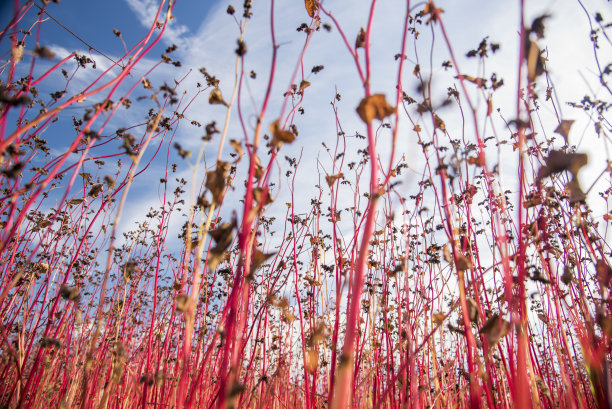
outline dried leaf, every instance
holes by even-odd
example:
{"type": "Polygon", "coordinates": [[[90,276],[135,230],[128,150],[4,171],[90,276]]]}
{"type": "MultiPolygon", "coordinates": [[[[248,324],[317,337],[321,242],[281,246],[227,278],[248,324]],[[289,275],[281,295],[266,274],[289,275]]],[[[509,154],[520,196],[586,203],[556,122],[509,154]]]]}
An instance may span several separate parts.
{"type": "Polygon", "coordinates": [[[529,41],[527,48],[526,59],[527,57],[528,78],[530,82],[533,82],[537,77],[541,75],[545,72],[545,68],[544,64],[545,60],[539,47],[535,41],[529,41]]]}
{"type": "Polygon", "coordinates": [[[566,142],[568,139],[569,132],[571,127],[575,121],[573,120],[562,120],[555,130],[554,131],[554,132],[563,136],[566,142]]]}
{"type": "Polygon", "coordinates": [[[540,39],[544,38],[545,28],[544,22],[547,18],[551,17],[547,13],[536,18],[532,21],[532,23],[531,27],[529,31],[536,34],[537,38],[540,39]]]}
{"type": "Polygon", "coordinates": [[[468,314],[469,318],[472,323],[477,323],[478,321],[478,307],[476,302],[473,298],[469,297],[467,298],[468,314]]]}
{"type": "Polygon", "coordinates": [[[446,130],[444,121],[436,114],[434,114],[434,123],[435,127],[441,130],[441,131],[445,131],[446,130]]]}
{"type": "Polygon", "coordinates": [[[488,338],[489,344],[491,348],[497,344],[500,339],[507,335],[511,328],[512,324],[499,316],[500,315],[495,314],[488,319],[482,327],[479,332],[481,334],[486,334],[488,338]]]}
{"type": "Polygon", "coordinates": [[[446,318],[446,314],[441,312],[440,313],[436,313],[432,314],[432,320],[434,324],[438,326],[441,325],[446,318]]]}
{"type": "Polygon", "coordinates": [[[572,282],[573,278],[573,273],[570,267],[569,266],[565,266],[564,268],[564,272],[561,277],[561,281],[566,285],[568,285],[572,282]]]}
{"type": "Polygon", "coordinates": [[[588,163],[588,155],[581,153],[567,153],[557,150],[551,150],[545,161],[545,165],[541,167],[538,173],[537,180],[539,181],[546,177],[566,170],[570,171],[575,178],[581,167],[588,163]]]}
{"type": "Polygon", "coordinates": [[[338,179],[343,178],[343,173],[337,173],[339,174],[331,175],[326,175],[326,180],[327,184],[331,187],[338,179]]]}
{"type": "Polygon", "coordinates": [[[240,142],[234,139],[229,140],[230,144],[234,149],[238,155],[238,158],[234,161],[235,163],[240,161],[242,157],[244,152],[242,146],[240,142]]]}
{"type": "Polygon", "coordinates": [[[253,278],[252,277],[253,273],[258,269],[260,268],[263,263],[271,257],[275,255],[277,253],[264,253],[257,249],[255,249],[253,253],[250,269],[250,272],[249,277],[253,278]]]}
{"type": "Polygon", "coordinates": [[[224,258],[226,253],[227,248],[231,245],[233,238],[232,232],[235,226],[235,219],[230,223],[224,223],[209,232],[210,236],[212,237],[216,244],[209,252],[207,256],[207,266],[211,271],[215,269],[224,258]]]}
{"type": "Polygon", "coordinates": [[[315,16],[315,13],[318,8],[318,5],[315,0],[305,0],[305,4],[306,12],[307,10],[309,16],[312,18],[315,16]]]}
{"type": "Polygon", "coordinates": [[[545,315],[541,313],[538,313],[537,315],[540,320],[546,324],[548,324],[549,320],[548,322],[548,317],[545,315]]]}
{"type": "Polygon", "coordinates": [[[366,97],[362,100],[357,108],[357,112],[362,120],[369,125],[373,119],[383,120],[387,116],[391,115],[395,112],[395,108],[388,103],[384,94],[376,94],[366,97]]]}
{"type": "Polygon", "coordinates": [[[270,129],[273,135],[271,145],[278,149],[285,143],[291,143],[295,140],[295,136],[292,132],[285,130],[281,128],[278,119],[270,125],[270,129]]]}
{"type": "Polygon", "coordinates": [[[602,287],[610,288],[610,282],[612,279],[612,269],[605,260],[599,259],[596,263],[596,277],[602,287]]]}
{"type": "Polygon", "coordinates": [[[301,91],[306,88],[310,86],[311,84],[311,83],[305,80],[302,80],[300,83],[299,90],[301,91]]]}
{"type": "Polygon", "coordinates": [[[355,49],[359,48],[363,48],[365,44],[365,40],[366,34],[365,30],[362,26],[359,33],[357,36],[355,43],[355,49]]]}
{"type": "Polygon", "coordinates": [[[61,348],[61,343],[56,339],[48,337],[43,336],[41,339],[41,344],[43,348],[48,347],[52,347],[56,349],[57,349],[61,348]]]}
{"type": "Polygon", "coordinates": [[[569,193],[569,200],[570,204],[581,203],[585,201],[587,195],[583,191],[579,184],[578,180],[574,178],[569,182],[565,186],[569,193]]]}
{"type": "Polygon", "coordinates": [[[219,104],[223,105],[227,107],[228,105],[223,98],[221,91],[217,88],[214,88],[209,95],[209,104],[219,104]]]}
{"type": "Polygon", "coordinates": [[[43,59],[51,59],[55,58],[55,53],[46,47],[42,46],[36,47],[34,52],[37,56],[43,59]]]}
{"type": "Polygon", "coordinates": [[[215,171],[207,171],[206,174],[207,175],[205,184],[206,188],[210,190],[212,194],[213,198],[213,202],[216,206],[221,204],[223,192],[225,188],[226,182],[226,178],[229,173],[230,167],[230,163],[222,161],[218,161],[215,171]]]}
{"type": "Polygon", "coordinates": [[[263,194],[263,188],[259,187],[258,187],[254,189],[253,190],[253,196],[255,200],[259,205],[263,205],[264,206],[269,204],[273,202],[273,201],[269,193],[269,191],[266,191],[265,200],[264,199],[262,204],[263,194]]]}
{"type": "Polygon", "coordinates": [[[189,296],[185,294],[178,294],[176,298],[176,309],[179,311],[184,313],[188,311],[191,305],[191,300],[189,296]]]}
{"type": "Polygon", "coordinates": [[[445,244],[443,247],[443,259],[448,263],[452,263],[453,260],[449,244],[445,244]]]}

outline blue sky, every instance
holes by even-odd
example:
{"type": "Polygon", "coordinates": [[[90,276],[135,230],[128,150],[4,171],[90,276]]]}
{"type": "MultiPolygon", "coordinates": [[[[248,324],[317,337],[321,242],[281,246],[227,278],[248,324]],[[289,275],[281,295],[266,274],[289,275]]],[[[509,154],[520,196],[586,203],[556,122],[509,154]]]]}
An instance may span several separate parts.
{"type": "MultiPolygon", "coordinates": [[[[362,96],[354,66],[336,31],[316,33],[304,59],[304,77],[313,84],[307,89],[303,106],[307,115],[294,118],[300,134],[296,142],[283,148],[281,155],[297,156],[303,151],[303,160],[297,179],[300,192],[313,194],[318,157],[322,178],[330,163],[321,144],[335,141],[335,122],[329,104],[337,90],[344,96],[337,106],[346,134],[366,133],[354,110],[362,96]],[[309,72],[313,65],[325,65],[325,69],[316,75],[309,72]]],[[[154,63],[168,45],[175,43],[181,46],[174,55],[184,64],[178,70],[163,64],[149,77],[156,86],[181,77],[190,69],[194,70],[184,82],[183,89],[193,95],[196,82],[204,82],[197,69],[204,66],[221,80],[220,89],[226,97],[231,94],[233,83],[234,48],[239,34],[236,23],[225,11],[228,4],[233,4],[239,17],[243,2],[179,0],[164,43],[151,53],[135,74],[140,74],[154,63]]],[[[507,119],[512,116],[516,102],[515,87],[516,79],[518,2],[448,1],[437,2],[445,11],[443,17],[464,74],[476,75],[481,68],[475,60],[462,57],[468,49],[475,48],[483,37],[488,36],[490,41],[501,43],[501,49],[487,61],[486,72],[497,72],[507,85],[500,89],[496,100],[507,119]]],[[[585,15],[576,2],[550,0],[546,2],[527,2],[527,21],[543,13],[551,13],[545,43],[549,50],[549,68],[562,102],[581,99],[588,83],[596,94],[600,91],[593,73],[593,58],[585,15]]],[[[129,48],[144,35],[152,19],[151,14],[157,6],[155,0],[112,0],[105,2],[62,0],[60,4],[49,3],[48,12],[81,38],[114,59],[123,53],[123,44],[112,32],[113,27],[120,31],[129,48]]],[[[265,88],[271,52],[269,36],[269,1],[254,1],[254,17],[248,24],[245,36],[248,50],[245,60],[245,71],[255,70],[258,78],[245,80],[248,86],[242,98],[248,137],[252,136],[255,115],[265,88]]],[[[279,115],[283,92],[288,88],[305,34],[296,32],[296,27],[308,20],[302,2],[276,1],[275,20],[279,50],[279,65],[271,103],[265,123],[271,123],[279,115]]],[[[403,10],[401,2],[379,2],[373,28],[373,51],[372,84],[374,92],[383,92],[390,98],[394,91],[396,67],[393,56],[398,52],[403,10]]],[[[419,44],[409,46],[404,88],[410,93],[418,83],[410,74],[416,62],[415,51],[424,59],[420,62],[422,71],[435,73],[441,94],[453,80],[454,71],[445,72],[440,65],[449,55],[438,32],[435,39],[431,66],[427,58],[431,37],[424,26],[419,44]]],[[[606,150],[596,148],[603,142],[593,139],[592,127],[583,114],[562,106],[564,119],[576,119],[570,140],[593,158],[582,176],[586,187],[600,171],[606,150]]],[[[157,181],[161,164],[156,163],[148,174],[141,177],[135,185],[133,198],[124,218],[126,228],[140,218],[143,208],[159,205],[159,192],[151,187],[151,180],[157,181]]],[[[338,19],[349,37],[354,36],[365,22],[369,1],[355,1],[347,8],[347,1],[326,1],[326,6],[338,19]]],[[[51,48],[61,57],[71,51],[88,52],[86,46],[50,20],[44,24],[41,43],[51,48]]],[[[408,153],[410,167],[401,189],[407,194],[413,193],[424,163],[409,156],[418,146],[405,121],[400,129],[399,154],[408,153]]],[[[222,106],[210,106],[204,93],[187,112],[187,118],[204,124],[214,120],[221,124],[225,110],[222,106]]],[[[175,139],[195,153],[200,145],[192,127],[180,125],[175,139]]],[[[512,175],[515,170],[516,156],[510,148],[500,154],[499,165],[512,175]]],[[[287,201],[287,180],[280,178],[281,196],[270,213],[284,214],[283,203],[287,201]]],[[[131,111],[118,114],[112,125],[141,121],[136,108],[131,111]]],[[[245,139],[234,111],[228,137],[240,140],[245,139]]],[[[542,119],[551,133],[556,126],[550,107],[543,106],[542,119]]],[[[452,133],[458,131],[452,124],[459,119],[456,110],[442,111],[452,133]]],[[[207,167],[214,162],[216,147],[213,142],[206,150],[207,167]]],[[[389,147],[383,135],[379,142],[384,164],[389,147]]],[[[100,67],[109,66],[105,58],[92,51],[91,55],[100,67]]],[[[603,7],[605,2],[592,0],[584,3],[593,11],[603,7]]],[[[233,210],[240,211],[240,189],[231,201],[233,210]]],[[[364,142],[352,139],[351,151],[366,147],[364,142]]],[[[602,203],[594,196],[591,204],[602,213],[602,203]]],[[[477,107],[487,103],[474,92],[477,107]]],[[[189,168],[182,166],[181,176],[190,176],[189,168]]],[[[93,78],[82,72],[82,85],[93,78]]],[[[230,148],[226,146],[224,158],[229,159],[230,148]]],[[[306,211],[310,205],[307,201],[299,211],[306,211]]],[[[287,168],[280,159],[281,175],[287,168]]],[[[54,135],[58,142],[64,137],[60,134],[54,135]]],[[[144,94],[140,88],[133,96],[144,94]]]]}

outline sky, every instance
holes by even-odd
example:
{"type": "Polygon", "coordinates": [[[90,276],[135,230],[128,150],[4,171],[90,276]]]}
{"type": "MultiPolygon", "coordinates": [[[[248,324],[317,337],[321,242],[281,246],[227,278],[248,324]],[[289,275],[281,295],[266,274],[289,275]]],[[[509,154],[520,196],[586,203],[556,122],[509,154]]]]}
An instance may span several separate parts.
{"type": "MultiPolygon", "coordinates": [[[[282,149],[280,156],[303,156],[295,182],[302,199],[316,194],[315,184],[330,170],[330,161],[321,143],[333,148],[336,138],[335,120],[330,104],[337,92],[343,97],[336,103],[344,131],[349,135],[365,134],[365,128],[354,109],[363,95],[354,65],[335,28],[329,33],[322,30],[313,37],[296,78],[291,81],[306,36],[295,28],[309,20],[301,1],[276,0],[275,21],[279,60],[268,113],[264,121],[266,127],[281,113],[282,95],[292,83],[299,83],[302,77],[312,84],[305,90],[304,115],[296,115],[295,123],[301,133],[295,143],[282,149]],[[310,69],[317,64],[326,68],[314,75],[310,69]]],[[[590,155],[591,161],[581,174],[582,184],[586,189],[603,169],[608,144],[597,139],[585,114],[571,109],[564,102],[581,100],[587,88],[596,96],[602,92],[594,74],[594,62],[587,17],[578,2],[566,0],[527,1],[526,22],[544,13],[550,14],[543,43],[548,51],[550,75],[558,92],[563,119],[576,119],[569,141],[590,155]]],[[[232,92],[236,41],[240,33],[236,21],[225,12],[229,3],[235,7],[237,17],[241,15],[242,1],[205,1],[178,0],[163,42],[143,62],[135,77],[154,65],[165,48],[173,44],[180,46],[172,57],[182,62],[182,67],[161,66],[148,76],[155,86],[180,78],[192,70],[180,87],[193,96],[197,82],[204,82],[197,70],[202,66],[220,79],[220,89],[227,98],[232,92]]],[[[114,60],[123,53],[124,46],[111,30],[116,27],[129,49],[146,33],[158,4],[157,0],[110,0],[105,2],[62,0],[59,4],[49,3],[48,13],[66,28],[51,20],[43,25],[41,43],[55,51],[59,59],[74,50],[91,55],[101,69],[109,66],[109,60],[85,45],[75,35],[114,60]]],[[[481,67],[476,60],[464,57],[466,51],[476,47],[485,36],[501,45],[501,49],[486,61],[486,72],[498,72],[506,85],[499,90],[496,99],[506,118],[512,118],[516,109],[516,65],[518,49],[518,2],[505,1],[447,0],[436,3],[444,10],[443,18],[462,71],[475,77],[481,67]]],[[[271,49],[269,26],[269,1],[254,0],[253,17],[247,24],[245,38],[248,50],[245,59],[245,71],[257,73],[255,80],[247,77],[241,102],[248,136],[252,137],[257,110],[261,105],[269,72],[271,49]]],[[[399,52],[404,5],[398,1],[379,1],[374,19],[372,39],[372,90],[386,94],[390,100],[394,93],[396,70],[395,54],[399,52]]],[[[440,64],[449,57],[439,31],[433,40],[427,28],[423,27],[420,42],[409,45],[404,87],[410,95],[418,83],[412,75],[418,49],[422,72],[435,74],[436,86],[442,94],[455,75],[454,70],[445,71],[440,64]],[[430,41],[434,41],[433,52],[429,55],[430,41]]],[[[164,163],[154,162],[149,170],[135,181],[123,218],[122,229],[127,230],[143,217],[144,209],[160,205],[160,190],[154,188],[164,163]]],[[[337,19],[351,41],[366,22],[369,1],[325,1],[325,6],[337,19]]],[[[405,120],[400,127],[399,153],[408,155],[409,169],[400,189],[407,194],[414,193],[424,165],[418,158],[421,149],[405,120]],[[409,154],[418,148],[418,156],[409,154]]],[[[203,93],[186,112],[186,118],[205,124],[213,120],[222,125],[225,110],[222,105],[208,105],[208,93],[203,93]]],[[[285,160],[279,159],[275,181],[280,183],[280,195],[269,214],[284,216],[288,181],[282,176],[288,168],[285,160]]],[[[174,139],[196,155],[202,132],[181,124],[174,139]]],[[[516,168],[516,153],[506,148],[499,159],[499,166],[511,177],[516,168]]],[[[117,113],[111,125],[142,121],[142,109],[117,113]]],[[[460,119],[455,109],[440,110],[451,131],[456,133],[460,119]]],[[[541,113],[544,126],[551,134],[556,125],[552,109],[543,105],[541,113]]],[[[234,109],[228,138],[245,140],[234,109]]],[[[609,12],[609,1],[583,1],[589,11],[609,12]]],[[[599,218],[606,210],[604,202],[593,193],[587,198],[599,218]]],[[[72,85],[75,90],[94,79],[92,71],[80,73],[72,85]]],[[[389,150],[389,137],[382,132],[378,142],[384,164],[389,150]]],[[[214,141],[205,148],[206,166],[214,164],[217,148],[214,141]]],[[[229,201],[227,219],[231,210],[241,211],[239,186],[229,201]]],[[[365,147],[365,142],[352,138],[348,156],[365,147]]],[[[72,137],[58,134],[48,136],[60,146],[72,137]]],[[[182,164],[178,176],[191,179],[189,167],[182,164]]],[[[310,207],[310,200],[304,200],[296,209],[305,213],[310,207]]],[[[487,102],[474,93],[475,105],[481,106],[487,102]]],[[[2,21],[10,14],[4,11],[11,2],[3,1],[2,21]]],[[[229,160],[230,147],[226,145],[223,158],[229,160]]],[[[322,22],[331,23],[326,16],[322,22]]]]}

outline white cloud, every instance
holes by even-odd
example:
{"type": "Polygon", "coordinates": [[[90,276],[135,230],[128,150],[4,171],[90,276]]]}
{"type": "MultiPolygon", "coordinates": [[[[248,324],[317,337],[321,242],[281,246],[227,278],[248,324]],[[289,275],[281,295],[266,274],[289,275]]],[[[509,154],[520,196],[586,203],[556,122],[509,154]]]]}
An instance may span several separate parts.
{"type": "MultiPolygon", "coordinates": [[[[130,8],[136,15],[143,26],[147,28],[151,27],[157,14],[159,7],[159,2],[156,0],[125,0],[130,8]]],[[[177,23],[176,19],[169,21],[166,27],[163,38],[166,42],[178,45],[179,46],[183,46],[185,42],[184,36],[189,32],[189,29],[184,25],[177,23]]],[[[160,15],[159,22],[164,20],[167,7],[165,6],[160,15]]]]}

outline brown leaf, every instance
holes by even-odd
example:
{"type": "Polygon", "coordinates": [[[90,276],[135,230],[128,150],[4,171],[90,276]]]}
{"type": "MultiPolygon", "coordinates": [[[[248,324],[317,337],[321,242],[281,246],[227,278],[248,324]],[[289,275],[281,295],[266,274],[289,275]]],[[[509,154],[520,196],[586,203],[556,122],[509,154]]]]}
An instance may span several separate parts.
{"type": "Polygon", "coordinates": [[[235,163],[240,161],[243,155],[243,151],[244,153],[242,146],[240,142],[234,139],[230,139],[230,144],[234,149],[238,155],[238,158],[234,161],[235,163]]]}
{"type": "Polygon", "coordinates": [[[602,287],[610,288],[610,282],[612,279],[612,269],[605,260],[599,259],[596,263],[596,277],[602,287]]]}
{"type": "Polygon", "coordinates": [[[209,95],[209,103],[212,104],[221,104],[227,106],[229,105],[224,101],[221,91],[217,88],[214,88],[209,95]]]}
{"type": "Polygon", "coordinates": [[[541,167],[538,173],[537,180],[539,181],[546,177],[566,170],[570,171],[575,178],[581,167],[588,163],[588,156],[583,153],[567,153],[557,150],[551,150],[545,161],[545,165],[541,167]]]}
{"type": "Polygon", "coordinates": [[[563,136],[566,142],[568,139],[569,132],[571,127],[575,121],[573,120],[562,120],[555,130],[554,131],[554,132],[563,136]]]}
{"type": "Polygon", "coordinates": [[[318,5],[315,0],[305,0],[305,4],[306,12],[307,10],[309,16],[312,18],[315,16],[315,13],[318,8],[318,5]]]}
{"type": "Polygon", "coordinates": [[[467,160],[469,164],[474,165],[481,167],[483,166],[483,164],[481,159],[479,156],[475,156],[475,157],[470,156],[467,160]]]}
{"type": "Polygon", "coordinates": [[[356,110],[360,117],[365,123],[370,124],[373,119],[383,120],[387,116],[391,115],[395,112],[395,108],[388,103],[384,94],[373,94],[375,95],[363,98],[356,110]]]}
{"type": "Polygon", "coordinates": [[[473,298],[469,297],[468,297],[466,301],[467,301],[468,311],[469,318],[471,322],[476,323],[478,322],[478,307],[476,302],[473,298]]]}
{"type": "Polygon", "coordinates": [[[253,189],[253,196],[255,200],[259,205],[263,205],[264,206],[269,204],[273,202],[273,201],[269,193],[269,191],[266,192],[265,199],[262,204],[263,194],[263,189],[262,187],[258,187],[253,189]]]}
{"type": "Polygon", "coordinates": [[[442,312],[438,313],[436,313],[432,314],[432,320],[434,324],[438,326],[441,325],[446,318],[446,314],[442,312]]]}
{"type": "Polygon", "coordinates": [[[285,143],[291,143],[295,140],[295,136],[292,132],[285,130],[281,128],[278,119],[270,125],[270,129],[273,135],[271,145],[278,149],[285,143]]]}
{"type": "Polygon", "coordinates": [[[586,198],[586,194],[583,191],[579,184],[578,180],[574,178],[569,182],[565,186],[569,193],[569,200],[570,204],[579,203],[584,202],[586,198]]]}
{"type": "Polygon", "coordinates": [[[572,270],[569,266],[565,266],[564,268],[564,272],[561,277],[561,281],[566,285],[568,285],[572,282],[573,278],[573,274],[572,270]]]}
{"type": "Polygon", "coordinates": [[[176,309],[181,312],[186,313],[189,309],[191,304],[191,300],[189,296],[185,294],[178,294],[176,298],[176,309]]]}
{"type": "Polygon", "coordinates": [[[311,84],[311,83],[305,80],[302,80],[300,83],[299,90],[301,91],[306,88],[310,86],[311,84]]]}
{"type": "Polygon", "coordinates": [[[441,130],[441,131],[445,131],[446,130],[444,121],[436,114],[434,114],[434,123],[435,127],[441,130]]]}
{"type": "Polygon", "coordinates": [[[343,173],[337,173],[339,174],[331,175],[326,175],[326,180],[327,184],[331,187],[338,179],[343,178],[343,173]]]}
{"type": "Polygon", "coordinates": [[[545,59],[542,55],[542,52],[539,47],[535,41],[529,41],[527,47],[527,51],[526,56],[527,60],[528,76],[529,81],[532,82],[539,76],[545,72],[545,67],[544,65],[545,59]]]}
{"type": "Polygon", "coordinates": [[[205,187],[211,191],[213,198],[213,203],[216,205],[221,204],[223,192],[226,184],[226,178],[229,173],[230,169],[230,163],[222,161],[218,161],[215,171],[206,171],[207,176],[206,179],[205,187]]]}
{"type": "Polygon", "coordinates": [[[486,334],[488,338],[489,344],[491,348],[496,345],[498,341],[502,338],[507,335],[511,328],[512,324],[499,316],[500,315],[495,314],[488,319],[482,327],[479,332],[481,334],[486,334]]]}
{"type": "Polygon", "coordinates": [[[536,34],[537,38],[540,39],[544,38],[545,28],[544,21],[551,16],[547,14],[543,14],[532,21],[532,23],[531,27],[529,31],[536,34]]]}
{"type": "Polygon", "coordinates": [[[356,39],[355,44],[355,49],[359,48],[363,48],[365,44],[365,40],[366,34],[365,30],[362,26],[356,39]]]}
{"type": "Polygon", "coordinates": [[[250,272],[249,276],[253,277],[252,276],[252,275],[256,270],[260,268],[263,263],[268,259],[276,254],[277,253],[264,253],[257,249],[255,249],[253,253],[251,264],[250,272]]]}

